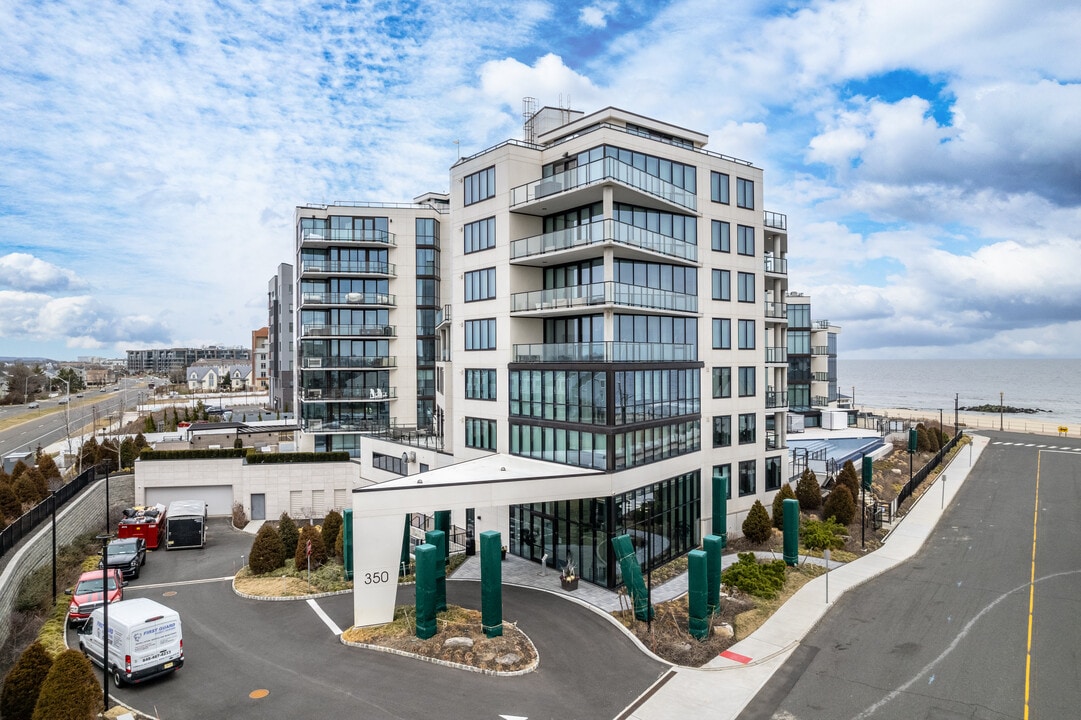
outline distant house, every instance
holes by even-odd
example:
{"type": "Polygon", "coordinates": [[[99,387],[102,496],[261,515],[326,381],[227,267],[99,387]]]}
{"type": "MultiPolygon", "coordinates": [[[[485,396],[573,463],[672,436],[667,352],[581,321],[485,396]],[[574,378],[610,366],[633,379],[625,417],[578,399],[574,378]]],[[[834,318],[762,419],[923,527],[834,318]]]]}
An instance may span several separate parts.
{"type": "Polygon", "coordinates": [[[252,369],[250,365],[244,364],[222,365],[211,363],[198,363],[187,368],[185,376],[188,389],[193,392],[206,391],[216,391],[221,389],[225,386],[232,390],[243,390],[250,387],[252,369]]]}

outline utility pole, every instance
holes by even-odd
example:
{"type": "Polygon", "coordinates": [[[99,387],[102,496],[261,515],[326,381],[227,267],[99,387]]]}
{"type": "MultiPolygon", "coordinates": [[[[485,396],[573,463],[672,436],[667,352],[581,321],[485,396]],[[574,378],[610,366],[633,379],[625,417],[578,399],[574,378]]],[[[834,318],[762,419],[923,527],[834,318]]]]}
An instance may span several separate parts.
{"type": "Polygon", "coordinates": [[[1000,431],[1004,430],[1003,429],[1003,424],[1004,402],[1004,393],[1000,390],[1000,431]]]}

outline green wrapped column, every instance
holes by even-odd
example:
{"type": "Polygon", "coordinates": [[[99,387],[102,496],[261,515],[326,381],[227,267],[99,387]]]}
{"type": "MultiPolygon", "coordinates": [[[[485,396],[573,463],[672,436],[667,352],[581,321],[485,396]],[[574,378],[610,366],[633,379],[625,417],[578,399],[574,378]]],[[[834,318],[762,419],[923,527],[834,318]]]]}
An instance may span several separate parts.
{"type": "Polygon", "coordinates": [[[436,612],[442,612],[447,610],[446,597],[446,566],[445,557],[446,537],[442,530],[433,530],[425,532],[425,542],[437,548],[440,560],[436,574],[435,584],[436,592],[436,612]]]}
{"type": "Polygon", "coordinates": [[[434,529],[443,532],[445,540],[443,547],[444,557],[444,562],[449,562],[449,541],[451,533],[451,511],[447,510],[443,510],[434,512],[434,529]]]}
{"type": "Polygon", "coordinates": [[[421,639],[427,639],[433,637],[437,632],[436,609],[436,572],[443,567],[438,548],[426,543],[418,546],[415,550],[416,566],[416,581],[415,585],[416,601],[416,636],[421,639]]]}
{"type": "Polygon", "coordinates": [[[405,525],[403,529],[403,533],[399,567],[399,574],[403,577],[408,574],[410,560],[411,542],[411,514],[407,513],[405,516],[405,525]]]}
{"type": "Polygon", "coordinates": [[[624,534],[612,538],[612,543],[616,558],[620,566],[624,584],[632,598],[636,618],[641,621],[651,620],[653,616],[653,608],[650,604],[648,592],[642,575],[641,568],[630,537],[624,534]]]}
{"type": "Polygon", "coordinates": [[[719,613],[720,592],[722,569],[722,551],[724,547],[723,538],[715,535],[707,535],[703,540],[704,550],[707,560],[706,578],[707,586],[707,603],[709,614],[719,613]]]}
{"type": "Polygon", "coordinates": [[[348,508],[343,510],[343,525],[342,529],[343,537],[343,560],[345,580],[353,580],[353,523],[352,518],[353,510],[348,508]]]}
{"type": "Polygon", "coordinates": [[[788,498],[783,501],[783,561],[790,566],[795,566],[798,562],[799,524],[799,503],[797,499],[788,498]]]}
{"type": "Polygon", "coordinates": [[[699,640],[703,640],[709,635],[709,623],[710,613],[707,600],[707,555],[705,551],[696,549],[688,552],[688,581],[689,631],[692,636],[699,640]]]}
{"type": "Polygon", "coordinates": [[[482,613],[482,626],[487,638],[493,638],[503,635],[502,616],[502,601],[501,592],[502,588],[501,535],[496,531],[490,530],[480,533],[481,575],[482,613]]]}
{"type": "Polygon", "coordinates": [[[728,477],[720,474],[714,474],[712,480],[712,534],[721,538],[722,549],[727,546],[727,509],[728,477]]]}

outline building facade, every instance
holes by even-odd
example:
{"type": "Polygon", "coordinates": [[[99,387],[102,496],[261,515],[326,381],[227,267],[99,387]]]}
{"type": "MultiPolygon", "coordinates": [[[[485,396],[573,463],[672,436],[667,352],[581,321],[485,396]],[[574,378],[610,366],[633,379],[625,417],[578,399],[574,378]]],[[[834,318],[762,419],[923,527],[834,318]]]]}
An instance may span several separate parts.
{"type": "Polygon", "coordinates": [[[183,381],[185,369],[201,360],[207,360],[250,363],[251,358],[250,349],[242,347],[208,346],[199,348],[169,348],[134,350],[127,350],[127,372],[133,373],[175,374],[178,381],[183,381]]]}
{"type": "Polygon", "coordinates": [[[377,481],[497,454],[565,466],[567,475],[603,472],[610,495],[508,505],[495,522],[513,554],[554,565],[573,560],[583,579],[610,587],[622,582],[609,539],[624,532],[635,537],[648,564],[661,564],[696,547],[712,527],[712,478],[719,477],[728,495],[728,525],[733,532],[756,499],[767,503],[790,475],[785,444],[787,401],[787,219],[764,209],[763,172],[751,163],[706,150],[707,135],[611,107],[589,115],[560,108],[544,108],[528,117],[523,141],[512,140],[458,161],[451,169],[450,196],[424,196],[408,206],[308,206],[296,208],[299,399],[302,427],[316,450],[349,450],[377,481]]]}
{"type": "Polygon", "coordinates": [[[252,359],[251,388],[255,390],[269,390],[269,358],[270,354],[269,327],[267,326],[252,332],[252,344],[251,355],[252,359]]]}
{"type": "Polygon", "coordinates": [[[292,412],[295,407],[294,388],[294,287],[294,266],[290,263],[281,263],[268,284],[268,383],[269,401],[272,408],[281,412],[292,412]]]}
{"type": "Polygon", "coordinates": [[[822,410],[827,408],[846,407],[851,403],[839,393],[837,369],[837,338],[842,329],[826,320],[812,320],[811,299],[808,295],[791,291],[786,298],[788,325],[787,345],[788,353],[788,404],[792,414],[789,424],[791,428],[820,427],[822,410]]]}

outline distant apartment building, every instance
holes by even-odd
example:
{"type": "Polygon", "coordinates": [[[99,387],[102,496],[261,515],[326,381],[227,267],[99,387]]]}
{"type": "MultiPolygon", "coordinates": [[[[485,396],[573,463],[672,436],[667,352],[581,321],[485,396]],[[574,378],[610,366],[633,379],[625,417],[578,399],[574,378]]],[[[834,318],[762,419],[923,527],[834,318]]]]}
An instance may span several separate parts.
{"type": "Polygon", "coordinates": [[[538,503],[509,502],[491,522],[504,533],[510,553],[533,560],[575,557],[583,579],[610,587],[622,582],[609,540],[622,532],[642,533],[648,515],[651,537],[664,539],[645,560],[651,567],[687,553],[710,531],[713,477],[727,490],[729,525],[734,532],[756,499],[768,503],[790,476],[785,442],[788,405],[787,217],[765,209],[763,171],[749,162],[706,150],[707,135],[612,107],[590,114],[555,107],[528,112],[524,140],[510,140],[459,161],[450,169],[450,194],[427,194],[404,204],[354,203],[296,207],[297,405],[305,449],[347,451],[360,459],[368,479],[380,482],[493,455],[544,462],[563,474],[600,473],[610,480],[611,495],[538,503]]]}
{"type": "Polygon", "coordinates": [[[848,407],[848,398],[843,398],[839,392],[837,372],[837,338],[842,328],[831,324],[828,320],[812,320],[811,298],[803,293],[789,292],[786,298],[788,325],[787,339],[788,355],[788,394],[787,403],[792,414],[802,416],[802,427],[820,427],[822,410],[841,406],[848,407]]]}
{"type": "Polygon", "coordinates": [[[251,366],[252,370],[251,375],[251,388],[255,390],[269,390],[269,327],[264,327],[252,332],[251,366]]]}
{"type": "Polygon", "coordinates": [[[238,346],[233,347],[219,346],[205,346],[198,348],[187,348],[183,347],[136,350],[127,350],[127,372],[133,373],[175,374],[179,378],[183,378],[185,369],[201,360],[232,361],[250,363],[251,349],[238,346]]]}
{"type": "Polygon", "coordinates": [[[270,406],[280,412],[292,412],[295,407],[294,388],[294,276],[294,266],[290,263],[281,263],[268,284],[268,360],[268,381],[270,406]]]}

